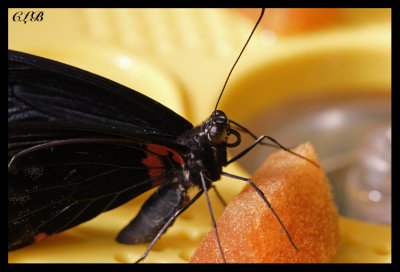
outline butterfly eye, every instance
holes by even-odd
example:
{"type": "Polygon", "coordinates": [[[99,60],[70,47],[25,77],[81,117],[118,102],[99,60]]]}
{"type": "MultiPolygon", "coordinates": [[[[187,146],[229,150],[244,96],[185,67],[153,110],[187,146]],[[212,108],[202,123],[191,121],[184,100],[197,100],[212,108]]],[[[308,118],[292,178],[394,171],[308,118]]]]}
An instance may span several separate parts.
{"type": "Polygon", "coordinates": [[[226,139],[227,135],[227,131],[225,127],[226,126],[221,126],[221,124],[216,123],[214,124],[213,124],[209,130],[207,135],[209,140],[214,144],[218,144],[224,142],[226,139]]]}

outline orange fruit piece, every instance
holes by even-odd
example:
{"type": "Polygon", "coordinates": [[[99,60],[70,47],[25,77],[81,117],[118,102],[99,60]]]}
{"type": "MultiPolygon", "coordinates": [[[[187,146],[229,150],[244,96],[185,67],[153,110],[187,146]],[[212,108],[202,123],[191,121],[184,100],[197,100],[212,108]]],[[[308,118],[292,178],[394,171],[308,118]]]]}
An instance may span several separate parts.
{"type": "MultiPolygon", "coordinates": [[[[217,228],[225,258],[228,263],[318,263],[329,262],[336,253],[339,243],[339,228],[337,208],[332,199],[331,188],[322,169],[303,159],[284,151],[278,151],[271,155],[253,175],[252,180],[262,190],[288,231],[298,250],[293,247],[280,224],[266,204],[250,185],[246,186],[243,191],[230,202],[217,222],[217,228]]],[[[214,232],[212,228],[202,241],[191,258],[190,263],[220,263],[222,259],[216,243],[214,232]]],[[[319,164],[319,160],[311,144],[306,143],[292,150],[319,164]]]]}

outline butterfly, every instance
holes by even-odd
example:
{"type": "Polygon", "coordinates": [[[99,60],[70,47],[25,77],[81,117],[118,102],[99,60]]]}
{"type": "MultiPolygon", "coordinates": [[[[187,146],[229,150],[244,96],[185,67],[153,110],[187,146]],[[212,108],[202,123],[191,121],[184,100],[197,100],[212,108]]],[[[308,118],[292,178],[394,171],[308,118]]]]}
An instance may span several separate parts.
{"type": "MultiPolygon", "coordinates": [[[[8,251],[14,250],[32,244],[46,237],[74,227],[93,218],[102,213],[118,207],[152,188],[158,188],[143,205],[136,217],[118,234],[116,241],[126,244],[151,243],[139,261],[143,260],[160,237],[173,223],[175,219],[204,193],[206,197],[221,256],[224,260],[213,213],[207,192],[222,175],[247,181],[264,200],[279,222],[296,251],[297,249],[285,227],[262,192],[250,180],[224,172],[223,168],[246,154],[259,143],[282,148],[300,157],[268,136],[257,137],[244,127],[228,118],[224,112],[217,109],[221,93],[214,111],[206,121],[195,128],[191,123],[168,108],[144,95],[110,80],[80,69],[48,59],[20,52],[9,50],[8,57],[8,251]],[[228,160],[227,149],[241,145],[241,132],[251,135],[256,141],[233,158],[228,160]],[[197,187],[197,194],[190,199],[188,189],[197,187]],[[274,144],[264,143],[263,139],[269,139],[274,144]]],[[[264,8],[257,22],[238,59],[263,16],[264,8]]]]}

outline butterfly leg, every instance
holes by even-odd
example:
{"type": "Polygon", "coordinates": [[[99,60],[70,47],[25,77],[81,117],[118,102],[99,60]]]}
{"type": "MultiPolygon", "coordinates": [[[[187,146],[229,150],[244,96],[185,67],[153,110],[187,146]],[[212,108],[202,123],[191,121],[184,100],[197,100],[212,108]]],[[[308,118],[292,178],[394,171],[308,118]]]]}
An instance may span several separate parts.
{"type": "Polygon", "coordinates": [[[251,179],[224,172],[222,172],[221,175],[235,179],[241,180],[246,182],[252,186],[252,187],[263,200],[272,212],[279,223],[282,227],[289,240],[297,252],[299,250],[293,241],[288,231],[278,215],[264,194],[251,179]]]}
{"type": "Polygon", "coordinates": [[[206,199],[208,207],[212,222],[213,228],[216,238],[217,245],[222,259],[225,264],[226,262],[226,261],[222,248],[218,233],[217,228],[216,222],[214,216],[212,209],[211,203],[208,194],[208,189],[206,183],[206,179],[210,181],[205,174],[201,171],[200,174],[203,191],[205,192],[206,199]]]}
{"type": "MultiPolygon", "coordinates": [[[[236,122],[232,120],[229,120],[230,124],[233,124],[235,126],[234,129],[247,134],[255,140],[259,139],[258,138],[255,134],[245,127],[236,122]]],[[[269,147],[279,148],[279,146],[269,143],[261,142],[258,144],[262,145],[271,146],[269,147]]]]}
{"type": "Polygon", "coordinates": [[[217,189],[215,185],[212,184],[211,187],[214,191],[217,197],[223,205],[225,207],[227,206],[227,202],[224,199],[220,193],[217,189]]]}
{"type": "Polygon", "coordinates": [[[244,156],[256,146],[259,144],[262,144],[263,139],[267,139],[271,141],[281,148],[282,149],[286,151],[311,163],[317,167],[319,168],[320,166],[315,162],[297,153],[296,153],[280,144],[278,141],[271,137],[266,135],[262,135],[251,145],[229,160],[226,164],[227,165],[228,165],[244,156]]]}

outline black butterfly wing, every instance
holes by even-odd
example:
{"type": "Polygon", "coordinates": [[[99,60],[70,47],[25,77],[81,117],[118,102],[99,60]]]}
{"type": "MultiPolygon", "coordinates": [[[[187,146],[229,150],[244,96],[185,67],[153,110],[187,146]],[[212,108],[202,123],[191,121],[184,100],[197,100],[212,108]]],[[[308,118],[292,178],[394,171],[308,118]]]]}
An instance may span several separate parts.
{"type": "Polygon", "coordinates": [[[118,206],[140,194],[173,178],[173,171],[171,165],[182,163],[181,154],[187,152],[187,148],[174,143],[175,139],[184,132],[192,128],[190,123],[164,106],[143,95],[116,83],[76,68],[46,59],[9,50],[8,120],[9,124],[8,173],[9,221],[9,249],[14,249],[32,243],[43,236],[67,229],[90,219],[102,212],[118,206]]]}
{"type": "Polygon", "coordinates": [[[183,148],[175,145],[174,150],[166,147],[164,143],[157,144],[146,142],[146,139],[130,139],[69,126],[36,124],[33,126],[21,123],[9,124],[9,128],[8,215],[9,251],[34,242],[41,237],[50,235],[70,228],[88,220],[103,212],[119,206],[148,190],[174,178],[174,165],[182,162],[175,161],[180,155],[175,150],[183,148]]]}
{"type": "Polygon", "coordinates": [[[163,105],[133,90],[107,79],[74,67],[47,59],[19,52],[9,50],[8,57],[8,122],[45,121],[79,124],[86,124],[103,128],[157,136],[157,138],[173,138],[192,128],[192,124],[163,105]]]}

